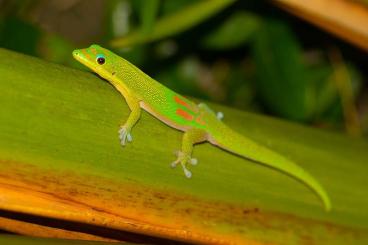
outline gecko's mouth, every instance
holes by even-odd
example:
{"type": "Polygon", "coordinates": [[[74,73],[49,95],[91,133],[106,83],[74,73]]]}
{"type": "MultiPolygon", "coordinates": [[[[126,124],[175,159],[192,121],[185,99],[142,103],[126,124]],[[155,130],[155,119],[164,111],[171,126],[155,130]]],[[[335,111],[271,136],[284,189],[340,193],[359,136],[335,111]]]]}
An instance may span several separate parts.
{"type": "Polygon", "coordinates": [[[72,54],[74,58],[75,59],[83,64],[88,65],[86,61],[85,63],[85,58],[83,57],[82,52],[81,50],[77,49],[78,50],[74,50],[72,53],[72,54]]]}

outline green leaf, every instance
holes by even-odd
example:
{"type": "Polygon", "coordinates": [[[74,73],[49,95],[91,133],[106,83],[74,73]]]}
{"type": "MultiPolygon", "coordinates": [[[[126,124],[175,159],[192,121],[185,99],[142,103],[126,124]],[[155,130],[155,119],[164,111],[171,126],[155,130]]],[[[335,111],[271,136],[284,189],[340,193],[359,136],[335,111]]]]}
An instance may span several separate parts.
{"type": "Polygon", "coordinates": [[[248,12],[242,11],[238,11],[231,15],[222,25],[207,36],[206,36],[202,42],[205,47],[219,50],[235,48],[248,42],[255,32],[259,27],[261,21],[257,15],[248,12]]]}
{"type": "Polygon", "coordinates": [[[336,85],[333,80],[333,73],[332,75],[333,70],[329,64],[321,64],[320,66],[308,68],[308,77],[311,81],[311,85],[313,88],[315,96],[315,107],[313,110],[315,115],[313,116],[318,117],[322,114],[337,101],[338,97],[337,88],[336,90],[336,85]]]}
{"type": "Polygon", "coordinates": [[[305,121],[311,117],[312,113],[314,95],[312,90],[310,89],[305,66],[302,61],[302,57],[301,50],[297,41],[289,29],[287,25],[282,22],[270,20],[264,23],[256,35],[253,47],[254,57],[256,64],[258,77],[256,86],[261,99],[265,106],[274,113],[281,116],[295,120],[305,121]]]}
{"type": "Polygon", "coordinates": [[[110,44],[113,47],[126,47],[158,40],[180,33],[192,27],[210,17],[229,5],[235,1],[233,0],[215,0],[209,1],[205,0],[191,5],[173,14],[167,15],[156,21],[154,26],[152,28],[150,35],[144,35],[141,29],[136,30],[132,32],[126,36],[116,38],[111,41],[110,44]]]}
{"type": "Polygon", "coordinates": [[[15,17],[10,17],[0,21],[0,47],[6,48],[27,54],[32,55],[36,55],[38,50],[38,42],[41,37],[41,32],[37,28],[30,24],[22,20],[15,17]]]}
{"type": "Polygon", "coordinates": [[[313,192],[289,176],[249,160],[238,157],[209,144],[195,146],[194,156],[199,160],[199,165],[191,167],[194,176],[189,180],[184,177],[181,169],[172,169],[168,166],[175,158],[173,152],[181,147],[182,133],[167,126],[145,112],[132,132],[134,141],[123,149],[120,145],[117,132],[120,124],[128,117],[130,111],[122,97],[110,84],[91,74],[0,49],[0,209],[92,225],[109,229],[126,231],[194,243],[279,244],[321,243],[326,244],[368,244],[368,194],[366,174],[368,170],[368,143],[363,140],[350,138],[340,135],[216,105],[210,105],[225,114],[225,123],[238,132],[282,154],[295,161],[319,180],[326,189],[332,200],[332,211],[327,214],[313,192]]]}
{"type": "Polygon", "coordinates": [[[153,28],[160,5],[160,0],[142,0],[144,1],[140,1],[140,15],[141,25],[142,35],[149,35],[153,28]]]}

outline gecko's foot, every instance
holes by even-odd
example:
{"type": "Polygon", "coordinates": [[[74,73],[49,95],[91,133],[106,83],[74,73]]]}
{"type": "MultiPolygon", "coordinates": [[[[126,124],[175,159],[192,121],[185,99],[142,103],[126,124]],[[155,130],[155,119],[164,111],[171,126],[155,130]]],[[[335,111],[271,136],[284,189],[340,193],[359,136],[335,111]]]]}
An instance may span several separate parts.
{"type": "Polygon", "coordinates": [[[217,112],[216,116],[218,120],[222,120],[224,118],[224,114],[221,112],[217,112]]]}
{"type": "Polygon", "coordinates": [[[120,142],[122,146],[125,146],[127,142],[132,142],[133,139],[130,133],[130,129],[126,128],[128,127],[122,126],[118,132],[119,132],[119,136],[120,142]]]}
{"type": "Polygon", "coordinates": [[[198,162],[196,158],[191,158],[190,156],[186,155],[180,151],[176,152],[177,158],[174,162],[171,163],[171,167],[174,168],[179,164],[182,166],[184,173],[187,178],[191,178],[192,174],[187,168],[186,166],[188,163],[192,165],[196,165],[198,162]]]}

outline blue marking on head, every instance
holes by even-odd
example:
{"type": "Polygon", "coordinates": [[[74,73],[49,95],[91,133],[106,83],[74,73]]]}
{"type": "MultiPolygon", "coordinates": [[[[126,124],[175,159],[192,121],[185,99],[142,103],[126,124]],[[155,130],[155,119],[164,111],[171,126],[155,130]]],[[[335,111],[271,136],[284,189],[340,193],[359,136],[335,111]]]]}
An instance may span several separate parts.
{"type": "Polygon", "coordinates": [[[96,57],[96,59],[101,58],[105,59],[105,56],[102,54],[98,54],[96,57]]]}

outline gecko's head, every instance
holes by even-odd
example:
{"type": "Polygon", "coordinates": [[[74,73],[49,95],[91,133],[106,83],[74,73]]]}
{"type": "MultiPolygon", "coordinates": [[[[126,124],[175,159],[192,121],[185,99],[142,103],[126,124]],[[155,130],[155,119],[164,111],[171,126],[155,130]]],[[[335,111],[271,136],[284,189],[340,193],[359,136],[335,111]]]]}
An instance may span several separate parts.
{"type": "Polygon", "coordinates": [[[116,71],[115,70],[115,64],[114,59],[116,55],[110,51],[95,44],[94,44],[89,47],[84,49],[78,49],[73,51],[73,56],[76,60],[80,62],[92,70],[100,75],[105,78],[108,76],[114,75],[116,71]]]}

